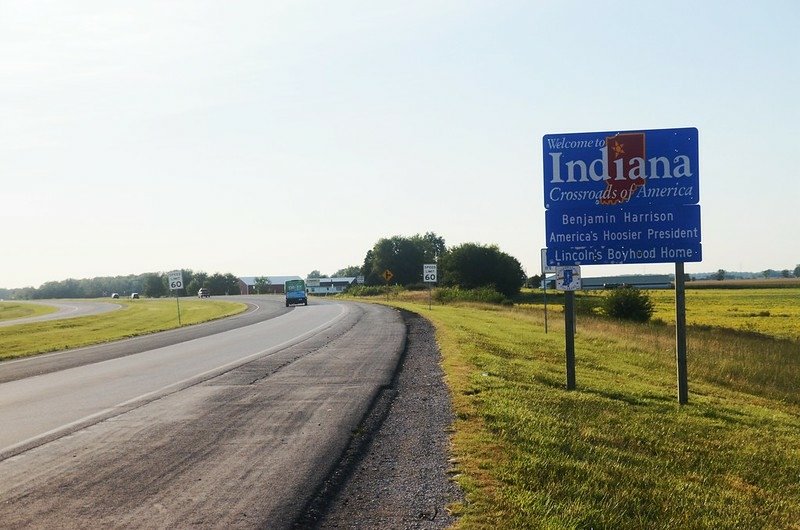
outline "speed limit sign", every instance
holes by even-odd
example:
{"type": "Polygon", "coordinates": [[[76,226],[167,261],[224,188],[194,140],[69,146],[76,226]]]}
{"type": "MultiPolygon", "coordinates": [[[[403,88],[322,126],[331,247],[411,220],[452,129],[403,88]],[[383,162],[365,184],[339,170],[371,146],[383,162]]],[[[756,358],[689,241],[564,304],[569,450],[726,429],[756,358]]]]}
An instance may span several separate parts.
{"type": "Polygon", "coordinates": [[[423,264],[423,281],[430,283],[437,283],[437,264],[423,264]]]}
{"type": "Polygon", "coordinates": [[[178,290],[183,288],[182,271],[178,270],[179,271],[173,271],[168,273],[168,282],[170,290],[178,290]]]}

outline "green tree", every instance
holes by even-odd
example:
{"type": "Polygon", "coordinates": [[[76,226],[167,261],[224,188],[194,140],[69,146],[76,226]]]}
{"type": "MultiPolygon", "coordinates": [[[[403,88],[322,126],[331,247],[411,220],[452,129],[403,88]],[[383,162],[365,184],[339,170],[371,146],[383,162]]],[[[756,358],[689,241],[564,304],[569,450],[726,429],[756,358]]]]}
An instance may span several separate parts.
{"type": "Polygon", "coordinates": [[[403,285],[420,282],[421,278],[424,252],[412,239],[399,236],[394,236],[390,238],[383,238],[378,241],[365,259],[365,273],[367,284],[373,285],[384,283],[383,274],[388,269],[393,274],[392,283],[403,285]]]}
{"type": "Polygon", "coordinates": [[[796,278],[800,278],[800,264],[799,264],[795,267],[794,271],[794,275],[796,278]]]}
{"type": "Polygon", "coordinates": [[[168,293],[164,282],[163,275],[159,273],[145,273],[142,278],[142,294],[149,297],[156,298],[164,296],[168,293]]]}
{"type": "Polygon", "coordinates": [[[349,266],[344,268],[337,271],[331,276],[340,278],[343,277],[356,277],[361,275],[361,267],[357,265],[352,265],[354,266],[349,266]]]}
{"type": "Polygon", "coordinates": [[[527,278],[519,261],[515,258],[503,252],[495,245],[482,245],[474,243],[466,243],[448,250],[439,259],[443,286],[456,286],[466,289],[472,289],[482,287],[492,287],[500,293],[508,297],[518,294],[522,286],[527,278]]]}
{"type": "Polygon", "coordinates": [[[719,281],[725,280],[726,272],[724,269],[720,269],[716,272],[715,277],[715,279],[719,281]]]}
{"type": "Polygon", "coordinates": [[[436,263],[440,255],[442,255],[446,250],[445,239],[432,232],[427,232],[424,236],[416,235],[409,239],[423,251],[423,258],[425,263],[436,263]]]}
{"type": "Polygon", "coordinates": [[[240,294],[239,281],[237,277],[229,273],[226,274],[216,273],[210,276],[209,276],[204,286],[209,288],[212,295],[223,295],[240,294]]]}
{"type": "Polygon", "coordinates": [[[264,294],[268,292],[271,282],[268,277],[263,276],[255,278],[255,289],[257,294],[264,294]]]}
{"type": "Polygon", "coordinates": [[[196,272],[189,270],[185,270],[184,273],[186,276],[184,279],[189,294],[196,295],[201,287],[207,287],[208,274],[204,272],[196,272]]]}
{"type": "Polygon", "coordinates": [[[537,289],[540,288],[541,282],[544,276],[538,275],[535,275],[528,277],[525,283],[525,287],[533,289],[537,289]]]}
{"type": "Polygon", "coordinates": [[[393,275],[392,282],[400,285],[408,285],[422,282],[422,268],[425,263],[435,263],[446,249],[444,239],[429,231],[423,236],[417,234],[410,237],[396,236],[381,239],[366,254],[362,271],[367,285],[375,285],[384,283],[383,274],[385,270],[391,271],[393,275]]]}

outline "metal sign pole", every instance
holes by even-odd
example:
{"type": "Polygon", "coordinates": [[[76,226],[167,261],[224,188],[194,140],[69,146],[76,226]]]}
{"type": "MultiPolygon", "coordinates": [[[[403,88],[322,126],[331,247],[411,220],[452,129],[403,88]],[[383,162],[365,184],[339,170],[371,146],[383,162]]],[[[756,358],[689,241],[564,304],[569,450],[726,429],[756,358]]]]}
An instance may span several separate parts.
{"type": "Polygon", "coordinates": [[[574,306],[574,291],[565,291],[565,304],[564,308],[565,316],[565,331],[566,353],[566,362],[567,390],[573,390],[576,388],[575,373],[575,352],[574,341],[575,329],[574,306]]]}
{"type": "Polygon", "coordinates": [[[176,296],[176,301],[179,327],[182,325],[181,320],[179,298],[179,292],[183,287],[183,279],[181,270],[175,270],[167,273],[168,283],[169,289],[174,291],[176,296]]]}
{"type": "Polygon", "coordinates": [[[544,279],[544,330],[546,334],[548,331],[548,323],[547,300],[547,279],[546,274],[543,273],[544,279]]]}
{"type": "Polygon", "coordinates": [[[676,262],[675,267],[676,333],[676,353],[678,396],[679,404],[683,405],[688,403],[688,381],[687,358],[686,326],[685,303],[685,289],[684,266],[684,262],[676,262]]]}

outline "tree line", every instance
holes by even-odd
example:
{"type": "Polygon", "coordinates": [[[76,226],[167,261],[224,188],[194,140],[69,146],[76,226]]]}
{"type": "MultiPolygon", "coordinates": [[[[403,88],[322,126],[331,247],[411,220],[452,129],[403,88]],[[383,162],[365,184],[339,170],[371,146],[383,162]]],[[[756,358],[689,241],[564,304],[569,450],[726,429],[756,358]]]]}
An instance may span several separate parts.
{"type": "MultiPolygon", "coordinates": [[[[432,232],[428,232],[423,235],[395,236],[380,239],[367,251],[362,265],[354,265],[337,270],[333,277],[364,276],[366,286],[385,285],[384,271],[391,271],[391,284],[407,287],[423,287],[422,269],[424,264],[438,264],[438,286],[459,287],[463,289],[490,288],[507,297],[515,296],[527,281],[538,285],[538,277],[527,278],[519,261],[515,258],[501,251],[498,246],[467,243],[448,248],[443,238],[432,232]]],[[[113,292],[125,297],[136,291],[144,296],[157,298],[176,294],[169,289],[167,274],[162,272],[150,272],[145,274],[85,279],[71,279],[47,282],[38,288],[0,289],[0,298],[11,299],[92,298],[109,297],[113,292]]],[[[212,295],[239,294],[239,279],[231,273],[210,274],[185,268],[182,272],[185,288],[177,294],[196,294],[201,287],[208,288],[212,295]]],[[[256,293],[268,292],[269,279],[260,276],[256,281],[256,293]]],[[[308,278],[326,278],[317,269],[308,274],[308,278]]]]}
{"type": "MultiPolygon", "coordinates": [[[[760,275],[766,279],[775,278],[782,278],[786,279],[794,277],[795,278],[800,278],[800,264],[795,266],[794,270],[786,269],[779,271],[772,269],[763,270],[760,275]]],[[[713,276],[714,279],[720,281],[736,276],[723,269],[719,269],[713,276]]],[[[741,277],[740,273],[739,277],[741,277]]]]}
{"type": "Polygon", "coordinates": [[[407,287],[423,285],[422,270],[424,264],[437,264],[438,285],[466,289],[489,287],[508,297],[518,294],[527,279],[521,264],[517,259],[503,252],[495,245],[483,245],[476,243],[466,243],[450,248],[446,246],[444,239],[431,231],[423,235],[416,234],[410,237],[396,236],[381,239],[367,252],[361,269],[366,285],[378,285],[385,284],[384,272],[388,270],[392,274],[391,283],[407,287]]]}
{"type": "MultiPolygon", "coordinates": [[[[162,297],[177,294],[169,289],[167,273],[152,272],[135,275],[108,277],[100,277],[89,279],[70,279],[46,282],[38,288],[28,287],[17,289],[0,289],[0,298],[9,299],[46,299],[69,298],[99,298],[111,296],[112,293],[118,293],[121,297],[136,292],[148,297],[162,297]]],[[[200,271],[196,272],[190,269],[184,269],[182,273],[185,288],[176,293],[194,295],[202,287],[208,288],[212,295],[240,294],[238,277],[230,273],[218,273],[210,274],[200,271]]]]}

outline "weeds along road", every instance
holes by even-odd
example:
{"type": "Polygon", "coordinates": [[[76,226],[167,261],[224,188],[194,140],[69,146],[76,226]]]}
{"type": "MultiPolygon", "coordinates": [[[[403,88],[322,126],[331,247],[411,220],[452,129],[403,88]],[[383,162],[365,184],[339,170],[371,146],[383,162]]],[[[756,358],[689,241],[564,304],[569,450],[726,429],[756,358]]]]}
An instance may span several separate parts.
{"type": "Polygon", "coordinates": [[[0,383],[0,516],[3,527],[258,527],[289,528],[335,465],[374,398],[390,382],[404,347],[405,327],[399,314],[390,308],[353,303],[313,303],[246,326],[134,353],[0,383]]]}

